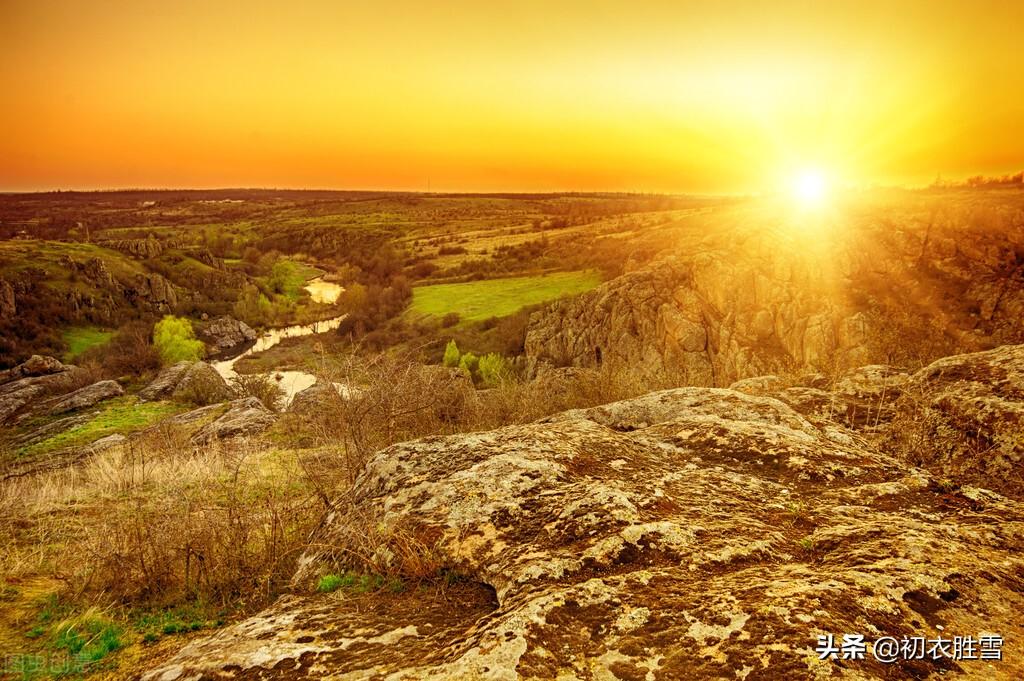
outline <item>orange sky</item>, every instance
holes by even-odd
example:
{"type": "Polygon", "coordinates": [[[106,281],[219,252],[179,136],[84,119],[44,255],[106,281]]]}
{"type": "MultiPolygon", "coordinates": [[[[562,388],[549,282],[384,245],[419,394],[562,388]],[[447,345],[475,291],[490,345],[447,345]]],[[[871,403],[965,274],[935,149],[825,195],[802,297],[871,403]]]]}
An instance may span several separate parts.
{"type": "Polygon", "coordinates": [[[928,183],[939,171],[948,179],[1024,169],[1024,56],[1020,48],[1024,2],[957,2],[617,2],[315,2],[262,3],[172,2],[68,2],[0,0],[0,189],[245,186],[410,189],[442,191],[536,190],[755,191],[773,186],[794,169],[811,165],[856,182],[928,183]]]}

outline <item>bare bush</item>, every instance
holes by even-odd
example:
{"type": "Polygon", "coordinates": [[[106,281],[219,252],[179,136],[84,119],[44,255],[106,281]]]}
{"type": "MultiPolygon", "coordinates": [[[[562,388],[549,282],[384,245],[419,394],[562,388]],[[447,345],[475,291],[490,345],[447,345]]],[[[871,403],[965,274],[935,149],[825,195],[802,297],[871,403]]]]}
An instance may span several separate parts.
{"type": "Polygon", "coordinates": [[[285,393],[274,379],[265,374],[238,374],[230,379],[230,386],[234,394],[238,397],[255,397],[268,409],[276,412],[281,410],[284,403],[285,393]]]}

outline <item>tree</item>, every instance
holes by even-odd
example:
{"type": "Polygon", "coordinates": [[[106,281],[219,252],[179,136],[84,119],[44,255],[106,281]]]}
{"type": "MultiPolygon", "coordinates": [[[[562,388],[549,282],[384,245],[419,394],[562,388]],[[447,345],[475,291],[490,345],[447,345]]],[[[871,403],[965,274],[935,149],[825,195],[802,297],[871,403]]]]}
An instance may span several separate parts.
{"type": "Polygon", "coordinates": [[[447,367],[457,367],[460,363],[460,352],[454,339],[453,339],[448,342],[445,349],[442,364],[447,367]]]}
{"type": "Polygon", "coordinates": [[[153,334],[154,344],[163,364],[167,365],[182,361],[194,361],[200,359],[204,353],[204,347],[203,342],[195,338],[191,322],[185,318],[168,315],[155,325],[153,334]]]}

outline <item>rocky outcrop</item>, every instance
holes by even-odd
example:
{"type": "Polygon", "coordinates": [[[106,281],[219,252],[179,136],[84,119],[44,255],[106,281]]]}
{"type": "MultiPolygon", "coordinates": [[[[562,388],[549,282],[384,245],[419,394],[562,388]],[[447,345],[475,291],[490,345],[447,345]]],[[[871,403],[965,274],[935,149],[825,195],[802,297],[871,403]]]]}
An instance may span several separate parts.
{"type": "MultiPolygon", "coordinates": [[[[475,598],[457,590],[453,608],[426,594],[376,595],[368,608],[364,599],[296,593],[256,616],[196,641],[143,677],[149,681],[208,678],[608,679],[785,678],[909,679],[964,671],[978,678],[1020,678],[1024,671],[1024,631],[1018,618],[1024,599],[1024,504],[972,486],[948,487],[838,425],[818,426],[779,400],[722,389],[684,387],[491,432],[429,438],[393,446],[374,454],[354,484],[352,516],[339,507],[312,546],[378,546],[368,561],[379,570],[399,568],[404,544],[390,544],[392,536],[409,538],[424,557],[480,586],[475,598]],[[818,635],[863,633],[869,642],[880,636],[973,636],[996,631],[1005,638],[1002,662],[957,661],[945,656],[883,664],[868,651],[863,661],[820,659],[813,651],[818,635]]],[[[295,584],[301,586],[349,555],[318,548],[304,558],[295,584]]],[[[974,387],[946,388],[948,400],[975,400],[974,387]]]]}
{"type": "Polygon", "coordinates": [[[204,443],[212,440],[236,437],[242,435],[255,435],[265,430],[274,424],[276,420],[274,413],[267,409],[257,397],[249,397],[236,400],[230,403],[227,410],[221,415],[208,424],[199,429],[192,437],[192,441],[196,443],[204,443]]]}
{"type": "Polygon", "coordinates": [[[61,414],[70,411],[90,407],[104,400],[123,395],[125,390],[115,381],[111,380],[105,380],[94,383],[42,404],[36,412],[51,415],[61,414]]]}
{"type": "Polygon", "coordinates": [[[947,478],[950,484],[966,483],[987,487],[1024,500],[1024,345],[1002,347],[986,352],[948,357],[935,362],[917,372],[907,381],[895,406],[896,417],[887,432],[884,444],[911,463],[923,466],[947,478]]]}
{"type": "Polygon", "coordinates": [[[48,356],[33,355],[26,361],[12,368],[0,371],[0,385],[8,383],[22,378],[52,374],[67,371],[71,366],[65,365],[55,358],[48,356]]]}
{"type": "Polygon", "coordinates": [[[248,325],[229,316],[221,316],[207,323],[200,324],[197,330],[197,336],[206,344],[211,355],[221,354],[246,344],[254,342],[257,338],[257,333],[248,325]]]}
{"type": "MultiPolygon", "coordinates": [[[[163,242],[151,237],[143,239],[131,239],[109,240],[100,242],[101,246],[122,252],[137,258],[145,259],[158,257],[162,254],[165,248],[163,242]]],[[[180,244],[176,243],[169,243],[168,247],[176,247],[180,244]]]]}
{"type": "Polygon", "coordinates": [[[191,366],[193,362],[181,361],[162,369],[150,383],[137,394],[140,401],[152,401],[170,397],[182,378],[191,366]]]}
{"type": "Polygon", "coordinates": [[[287,412],[305,415],[315,414],[334,404],[342,398],[341,394],[336,386],[330,382],[318,381],[313,385],[299,392],[293,397],[286,410],[287,412]]]}
{"type": "Polygon", "coordinates": [[[233,394],[225,380],[213,366],[205,362],[198,361],[191,364],[183,373],[171,393],[172,398],[182,401],[200,404],[210,404],[220,402],[231,398],[233,394]]]}
{"type": "Polygon", "coordinates": [[[650,265],[616,278],[574,299],[559,301],[531,315],[524,349],[535,367],[542,365],[620,368],[679,385],[727,386],[734,381],[754,376],[815,371],[829,374],[874,362],[926,362],[946,354],[986,349],[1003,343],[1024,341],[1024,222],[1007,220],[1005,229],[970,231],[964,224],[906,219],[900,228],[854,217],[823,234],[776,226],[772,218],[752,210],[736,212],[736,224],[706,225],[659,234],[665,254],[650,265]]]}
{"type": "Polygon", "coordinates": [[[233,394],[226,382],[213,366],[203,361],[194,362],[182,361],[163,369],[152,382],[138,393],[139,401],[151,401],[170,398],[204,404],[219,402],[230,398],[233,394]]]}
{"type": "Polygon", "coordinates": [[[4,423],[16,417],[19,413],[29,409],[37,402],[52,395],[65,393],[80,385],[84,371],[72,365],[64,365],[52,357],[44,357],[36,355],[20,365],[4,371],[0,380],[0,423],[4,423]]]}
{"type": "Polygon", "coordinates": [[[159,274],[148,273],[137,275],[133,284],[124,288],[123,294],[126,300],[135,307],[142,307],[161,312],[170,312],[178,306],[178,297],[174,287],[170,282],[159,274]]]}

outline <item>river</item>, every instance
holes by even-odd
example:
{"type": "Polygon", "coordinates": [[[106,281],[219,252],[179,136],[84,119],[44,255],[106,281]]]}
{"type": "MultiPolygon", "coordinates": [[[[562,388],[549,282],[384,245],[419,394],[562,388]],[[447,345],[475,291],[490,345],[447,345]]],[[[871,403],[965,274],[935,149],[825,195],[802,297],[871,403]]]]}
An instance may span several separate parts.
{"type": "MultiPolygon", "coordinates": [[[[329,332],[338,328],[345,315],[310,323],[269,329],[259,336],[254,344],[236,355],[211,363],[227,382],[238,375],[234,368],[235,363],[243,357],[267,350],[286,339],[329,332]]],[[[287,405],[297,393],[313,385],[317,378],[308,372],[293,370],[275,370],[266,374],[275,379],[285,395],[284,403],[287,405]]],[[[309,291],[314,302],[331,304],[336,301],[343,289],[340,285],[317,278],[310,281],[305,288],[309,291]]]]}

